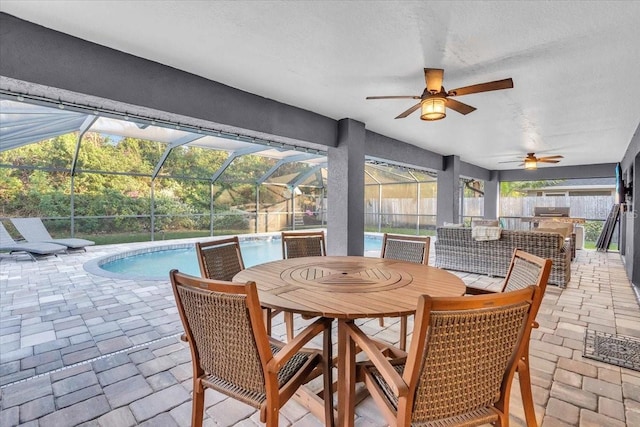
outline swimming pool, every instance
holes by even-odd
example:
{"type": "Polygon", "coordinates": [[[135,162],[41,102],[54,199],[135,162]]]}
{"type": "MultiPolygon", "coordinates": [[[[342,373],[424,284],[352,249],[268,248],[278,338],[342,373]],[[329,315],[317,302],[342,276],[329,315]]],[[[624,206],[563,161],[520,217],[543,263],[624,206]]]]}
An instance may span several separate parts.
{"type": "MultiPolygon", "coordinates": [[[[169,271],[175,268],[185,273],[198,276],[200,275],[194,243],[178,244],[144,248],[139,250],[125,252],[91,261],[85,264],[85,270],[97,275],[114,278],[127,279],[154,280],[167,280],[169,271]]],[[[281,238],[267,238],[265,239],[245,239],[240,241],[241,250],[245,267],[282,259],[281,238]]],[[[379,253],[381,248],[381,238],[377,236],[366,236],[364,240],[365,252],[370,251],[379,253]]]]}

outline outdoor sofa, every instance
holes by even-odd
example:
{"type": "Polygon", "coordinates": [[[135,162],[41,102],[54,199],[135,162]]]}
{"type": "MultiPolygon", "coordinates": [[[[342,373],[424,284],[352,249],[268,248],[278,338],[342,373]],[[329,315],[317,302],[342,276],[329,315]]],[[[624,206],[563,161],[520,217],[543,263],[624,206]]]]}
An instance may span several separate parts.
{"type": "Polygon", "coordinates": [[[434,245],[435,251],[435,263],[437,267],[453,270],[484,274],[491,276],[505,277],[515,248],[521,249],[534,255],[552,260],[552,268],[550,277],[548,282],[564,288],[570,280],[571,274],[571,240],[565,238],[562,234],[554,232],[523,231],[519,230],[500,230],[500,237],[496,240],[477,241],[472,236],[472,227],[451,227],[445,226],[436,228],[437,238],[434,245]]]}

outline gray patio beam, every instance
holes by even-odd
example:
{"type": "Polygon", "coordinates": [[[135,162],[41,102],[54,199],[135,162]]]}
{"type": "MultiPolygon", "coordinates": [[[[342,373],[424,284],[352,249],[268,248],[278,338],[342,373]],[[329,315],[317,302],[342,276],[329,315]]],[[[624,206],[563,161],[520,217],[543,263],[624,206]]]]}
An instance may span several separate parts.
{"type": "Polygon", "coordinates": [[[606,164],[600,164],[573,166],[559,166],[540,168],[536,170],[526,170],[522,169],[502,170],[499,171],[499,181],[523,181],[546,180],[559,179],[582,178],[594,178],[615,177],[615,163],[608,163],[606,164]]]}
{"type": "Polygon", "coordinates": [[[104,46],[35,24],[5,13],[0,13],[0,29],[2,27],[0,72],[1,76],[47,87],[62,89],[59,95],[60,101],[92,106],[86,95],[129,105],[109,104],[121,113],[132,113],[131,105],[181,117],[207,121],[212,128],[255,137],[268,136],[270,140],[291,144],[300,141],[334,147],[337,140],[337,122],[333,119],[310,111],[246,92],[178,69],[104,46]]]}
{"type": "Polygon", "coordinates": [[[370,157],[388,160],[401,166],[405,165],[417,169],[423,168],[438,171],[442,170],[443,156],[439,154],[423,149],[413,145],[366,130],[366,135],[365,156],[370,157]]]}
{"type": "Polygon", "coordinates": [[[172,150],[177,147],[193,142],[204,137],[205,135],[194,134],[190,134],[182,137],[177,140],[170,143],[166,148],[162,156],[157,163],[155,167],[151,177],[152,181],[156,178],[159,172],[166,161],[172,150]]]}
{"type": "Polygon", "coordinates": [[[320,157],[320,155],[310,154],[306,153],[281,159],[273,166],[261,177],[256,181],[256,185],[261,185],[279,168],[283,165],[289,163],[307,160],[313,158],[320,157]]]}

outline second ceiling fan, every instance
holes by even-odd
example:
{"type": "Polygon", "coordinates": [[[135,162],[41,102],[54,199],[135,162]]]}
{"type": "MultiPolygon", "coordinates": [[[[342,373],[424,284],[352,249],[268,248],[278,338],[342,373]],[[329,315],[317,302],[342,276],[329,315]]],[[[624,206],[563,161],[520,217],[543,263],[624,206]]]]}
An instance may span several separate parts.
{"type": "Polygon", "coordinates": [[[524,168],[529,170],[533,170],[537,169],[538,163],[559,163],[561,159],[565,158],[561,155],[554,155],[541,157],[537,157],[534,152],[528,153],[525,157],[520,160],[510,161],[503,161],[498,163],[510,163],[521,162],[519,166],[524,166],[524,168]]]}
{"type": "Polygon", "coordinates": [[[365,99],[417,99],[421,101],[419,102],[397,116],[396,119],[405,118],[421,107],[421,119],[429,121],[439,120],[446,117],[446,108],[452,109],[463,115],[473,112],[476,108],[451,98],[453,97],[482,92],[513,88],[513,82],[511,78],[490,82],[478,84],[462,87],[448,91],[442,86],[444,70],[442,69],[424,68],[426,86],[423,92],[420,96],[370,96],[365,99]]]}

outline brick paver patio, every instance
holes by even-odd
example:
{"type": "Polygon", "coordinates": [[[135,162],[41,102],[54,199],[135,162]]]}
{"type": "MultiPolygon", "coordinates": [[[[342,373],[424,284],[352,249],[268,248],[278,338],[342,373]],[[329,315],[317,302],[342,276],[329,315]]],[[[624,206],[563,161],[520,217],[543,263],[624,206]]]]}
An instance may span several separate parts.
{"type": "MultiPolygon", "coordinates": [[[[147,242],[138,244],[89,247],[87,253],[71,253],[32,262],[24,258],[1,256],[0,262],[0,426],[176,426],[189,426],[191,411],[191,368],[188,347],[178,339],[181,327],[168,281],[131,281],[96,276],[85,271],[82,264],[92,259],[154,244],[147,242]]],[[[581,250],[573,264],[572,280],[565,290],[549,285],[538,318],[541,327],[533,332],[531,347],[532,377],[538,422],[545,426],[640,426],[640,372],[583,358],[583,340],[586,329],[640,338],[640,311],[636,297],[623,269],[619,254],[581,250]]],[[[259,425],[258,414],[252,408],[208,390],[205,426],[259,425]]],[[[314,426],[322,424],[296,402],[289,402],[282,410],[281,425],[314,426]]],[[[376,320],[360,322],[365,330],[378,338],[396,341],[399,335],[399,323],[390,319],[381,328],[376,320]]],[[[356,409],[358,426],[384,425],[371,399],[366,399],[356,409]]],[[[495,287],[502,279],[457,272],[467,284],[482,287],[495,287]]],[[[524,425],[518,387],[514,384],[511,405],[511,421],[514,426],[524,425]]],[[[284,335],[283,323],[275,323],[274,333],[284,335]]],[[[296,320],[296,327],[302,327],[304,322],[296,320]]]]}

